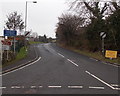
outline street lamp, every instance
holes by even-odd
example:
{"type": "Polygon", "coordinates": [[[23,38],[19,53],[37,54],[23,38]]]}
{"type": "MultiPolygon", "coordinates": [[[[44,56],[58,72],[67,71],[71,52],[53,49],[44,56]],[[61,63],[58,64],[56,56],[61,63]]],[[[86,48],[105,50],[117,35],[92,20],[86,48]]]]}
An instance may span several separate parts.
{"type": "Polygon", "coordinates": [[[27,23],[27,4],[30,3],[37,3],[37,1],[26,1],[26,5],[25,16],[25,31],[26,33],[27,23]]]}
{"type": "MultiPolygon", "coordinates": [[[[24,36],[26,34],[27,24],[27,4],[30,3],[37,3],[37,1],[26,1],[26,5],[25,14],[25,31],[24,36]]],[[[26,39],[24,42],[24,46],[26,47],[26,39]]],[[[27,52],[27,49],[26,50],[27,52]]]]}

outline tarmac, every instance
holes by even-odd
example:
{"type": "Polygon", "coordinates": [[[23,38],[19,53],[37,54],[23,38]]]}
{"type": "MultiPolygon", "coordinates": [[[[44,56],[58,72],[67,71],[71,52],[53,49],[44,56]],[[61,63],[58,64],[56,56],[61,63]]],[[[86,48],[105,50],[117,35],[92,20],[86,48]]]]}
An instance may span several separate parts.
{"type": "Polygon", "coordinates": [[[16,62],[13,63],[15,64],[12,64],[8,65],[3,68],[2,69],[2,73],[6,73],[7,72],[18,68],[30,63],[33,62],[38,59],[39,56],[38,55],[36,51],[37,49],[36,45],[38,44],[31,44],[33,45],[29,45],[29,49],[27,50],[28,52],[27,56],[23,59],[20,60],[16,62]]]}

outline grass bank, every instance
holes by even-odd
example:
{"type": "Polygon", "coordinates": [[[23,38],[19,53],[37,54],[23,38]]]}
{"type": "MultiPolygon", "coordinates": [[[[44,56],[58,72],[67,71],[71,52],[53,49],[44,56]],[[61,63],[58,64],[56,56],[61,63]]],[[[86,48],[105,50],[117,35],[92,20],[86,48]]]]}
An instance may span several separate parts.
{"type": "Polygon", "coordinates": [[[62,45],[63,46],[59,45],[60,46],[70,50],[81,54],[89,57],[95,58],[95,59],[107,62],[111,63],[115,63],[120,64],[120,57],[119,57],[116,59],[112,59],[112,60],[104,57],[101,53],[102,52],[92,52],[85,50],[81,50],[71,47],[66,47],[65,45],[65,47],[62,45]]]}
{"type": "Polygon", "coordinates": [[[29,44],[37,44],[42,43],[44,42],[39,42],[33,41],[29,41],[29,44]]]}
{"type": "MultiPolygon", "coordinates": [[[[27,55],[26,47],[25,49],[23,46],[17,54],[16,58],[12,61],[8,62],[1,67],[3,67],[13,64],[18,61],[25,58],[27,55]]],[[[28,48],[27,47],[27,49],[28,49],[28,48]]]]}

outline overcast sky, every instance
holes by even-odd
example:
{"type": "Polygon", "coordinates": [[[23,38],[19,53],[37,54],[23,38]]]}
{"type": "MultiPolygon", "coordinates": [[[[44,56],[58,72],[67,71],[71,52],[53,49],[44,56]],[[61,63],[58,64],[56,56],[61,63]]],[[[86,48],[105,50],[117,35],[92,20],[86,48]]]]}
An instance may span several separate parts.
{"type": "MultiPolygon", "coordinates": [[[[37,35],[42,35],[46,34],[49,37],[55,37],[55,33],[56,25],[58,21],[58,17],[62,15],[61,14],[66,12],[68,9],[68,5],[66,4],[66,0],[35,0],[38,2],[36,3],[28,2],[28,11],[27,15],[28,13],[27,22],[27,30],[31,30],[31,28],[33,32],[37,32],[39,34],[37,35]]],[[[25,4],[26,0],[1,0],[0,3],[0,22],[2,26],[0,26],[0,35],[3,35],[3,30],[6,18],[6,14],[7,15],[12,12],[16,11],[20,14],[22,14],[22,17],[24,21],[25,13],[25,4]]],[[[33,0],[28,0],[31,1],[33,0]]]]}

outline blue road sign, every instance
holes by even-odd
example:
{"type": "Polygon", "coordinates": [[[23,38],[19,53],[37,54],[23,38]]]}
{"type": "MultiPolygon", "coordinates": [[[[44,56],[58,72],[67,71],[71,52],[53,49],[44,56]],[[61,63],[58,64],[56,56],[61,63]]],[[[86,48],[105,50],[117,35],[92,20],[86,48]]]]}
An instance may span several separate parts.
{"type": "Polygon", "coordinates": [[[17,31],[13,30],[4,30],[4,36],[16,36],[17,35],[17,31]]]}

